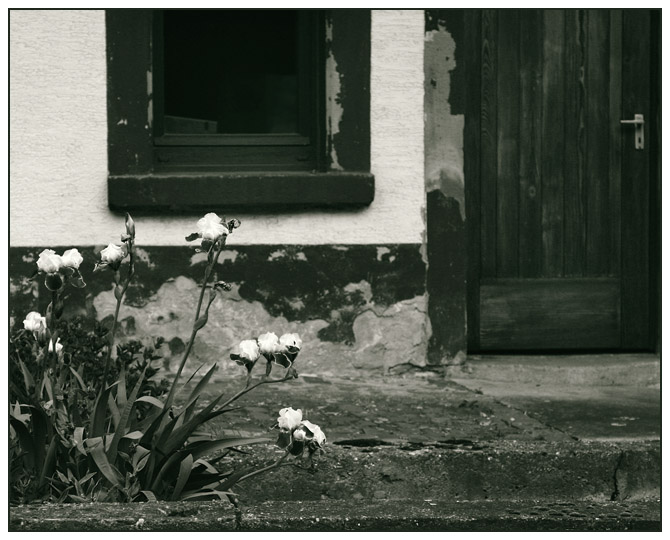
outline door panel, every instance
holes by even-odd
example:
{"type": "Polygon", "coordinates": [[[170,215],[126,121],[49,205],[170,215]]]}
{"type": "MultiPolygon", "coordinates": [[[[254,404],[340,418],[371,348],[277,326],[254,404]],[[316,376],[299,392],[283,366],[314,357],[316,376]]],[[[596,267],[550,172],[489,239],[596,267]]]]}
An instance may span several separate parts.
{"type": "Polygon", "coordinates": [[[519,349],[565,349],[610,348],[619,341],[619,280],[612,278],[538,278],[534,279],[500,279],[482,282],[480,287],[481,303],[481,348],[490,350],[519,349]]]}
{"type": "Polygon", "coordinates": [[[622,126],[619,120],[641,114],[650,119],[650,11],[639,10],[483,10],[469,19],[478,26],[477,50],[469,50],[469,60],[480,68],[468,78],[481,89],[469,102],[466,118],[466,180],[470,249],[468,329],[470,350],[646,348],[649,344],[649,150],[634,150],[634,126],[622,126]]]}

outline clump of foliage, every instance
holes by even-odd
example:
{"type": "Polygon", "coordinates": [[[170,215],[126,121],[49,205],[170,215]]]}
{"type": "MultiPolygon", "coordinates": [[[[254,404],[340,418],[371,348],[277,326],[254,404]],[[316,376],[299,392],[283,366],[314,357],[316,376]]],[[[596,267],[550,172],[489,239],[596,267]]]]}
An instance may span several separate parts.
{"type": "Polygon", "coordinates": [[[325,436],[318,426],[302,418],[301,410],[281,409],[275,428],[280,431],[275,443],[286,451],[281,458],[260,469],[220,470],[216,466],[221,457],[236,447],[275,440],[265,433],[255,437],[226,436],[214,439],[202,430],[209,420],[234,411],[233,402],[260,385],[287,382],[298,376],[294,363],[303,343],[297,334],[264,333],[256,339],[243,340],[230,358],[247,369],[246,386],[228,399],[223,394],[202,405],[200,397],[218,367],[214,364],[196,381],[197,369],[186,382],[180,379],[197,334],[208,321],[210,307],[218,295],[231,289],[228,284],[213,277],[217,262],[228,236],[241,224],[236,219],[226,222],[211,212],[198,221],[198,232],[187,237],[187,241],[201,240],[196,250],[207,254],[205,273],[195,311],[192,331],[173,381],[157,380],[153,361],[160,359],[161,338],[149,344],[132,341],[115,347],[115,335],[124,295],[135,272],[135,223],[128,214],[121,245],[111,244],[101,252],[95,270],[112,271],[116,306],[110,330],[98,325],[86,331],[82,320],[61,321],[64,288],[86,286],[78,269],[83,259],[75,248],[58,255],[52,250],[43,250],[36,265],[52,297],[45,317],[34,311],[26,316],[23,329],[13,335],[10,345],[10,499],[13,504],[38,500],[60,502],[166,500],[227,498],[237,506],[233,485],[285,464],[289,458],[305,459],[308,464],[325,443],[325,436]],[[254,380],[253,370],[262,357],[265,361],[264,374],[254,380]],[[278,378],[271,375],[275,366],[284,370],[278,378]]]}

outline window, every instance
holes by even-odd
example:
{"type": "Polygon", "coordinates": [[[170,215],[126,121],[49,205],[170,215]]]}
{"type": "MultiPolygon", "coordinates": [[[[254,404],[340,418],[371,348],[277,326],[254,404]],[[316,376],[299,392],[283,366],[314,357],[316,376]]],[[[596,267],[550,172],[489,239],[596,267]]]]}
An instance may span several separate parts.
{"type": "Polygon", "coordinates": [[[114,210],[173,210],[196,211],[206,208],[366,205],[374,197],[374,178],[369,172],[369,10],[107,10],[109,205],[114,210]],[[339,80],[347,81],[335,96],[326,83],[326,55],[336,56],[339,80]],[[342,109],[340,126],[330,134],[327,101],[337,100],[342,109]],[[337,147],[337,160],[333,160],[333,148],[337,147]]]}

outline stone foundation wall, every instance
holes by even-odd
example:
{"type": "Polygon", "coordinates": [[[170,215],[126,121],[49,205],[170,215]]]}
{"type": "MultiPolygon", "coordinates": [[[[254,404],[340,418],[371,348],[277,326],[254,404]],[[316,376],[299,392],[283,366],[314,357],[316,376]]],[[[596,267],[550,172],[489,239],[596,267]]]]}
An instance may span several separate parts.
{"type": "MultiPolygon", "coordinates": [[[[301,374],[354,374],[364,369],[385,373],[426,363],[426,347],[432,331],[427,315],[426,270],[419,243],[374,246],[346,245],[309,246],[232,246],[222,252],[215,277],[233,284],[231,292],[219,294],[210,310],[209,322],[199,333],[189,361],[191,368],[221,359],[219,375],[242,374],[244,370],[228,359],[229,352],[240,340],[255,337],[264,332],[298,332],[304,341],[298,367],[301,374]]],[[[190,332],[206,258],[189,247],[139,247],[136,274],[121,309],[119,336],[123,339],[140,339],[150,336],[161,336],[166,339],[162,349],[166,368],[176,369],[190,332]]],[[[115,305],[111,271],[92,272],[100,247],[78,247],[85,260],[80,269],[88,286],[81,290],[67,287],[65,317],[88,314],[102,321],[111,320],[115,305]]],[[[30,281],[41,247],[28,248],[10,248],[10,324],[20,327],[26,313],[33,309],[44,313],[51,298],[41,280],[30,281]]]]}

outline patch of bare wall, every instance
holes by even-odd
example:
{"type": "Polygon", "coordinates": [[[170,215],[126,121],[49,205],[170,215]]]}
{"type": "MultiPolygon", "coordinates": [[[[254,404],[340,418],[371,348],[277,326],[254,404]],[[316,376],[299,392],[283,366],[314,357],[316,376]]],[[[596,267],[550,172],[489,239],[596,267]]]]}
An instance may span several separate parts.
{"type": "Polygon", "coordinates": [[[459,64],[459,44],[465,31],[463,10],[427,10],[424,57],[425,93],[424,103],[425,119],[424,137],[425,141],[426,231],[428,311],[432,328],[426,359],[430,365],[459,364],[465,360],[467,328],[466,321],[466,251],[464,153],[463,141],[465,120],[463,102],[462,68],[459,64]]]}

